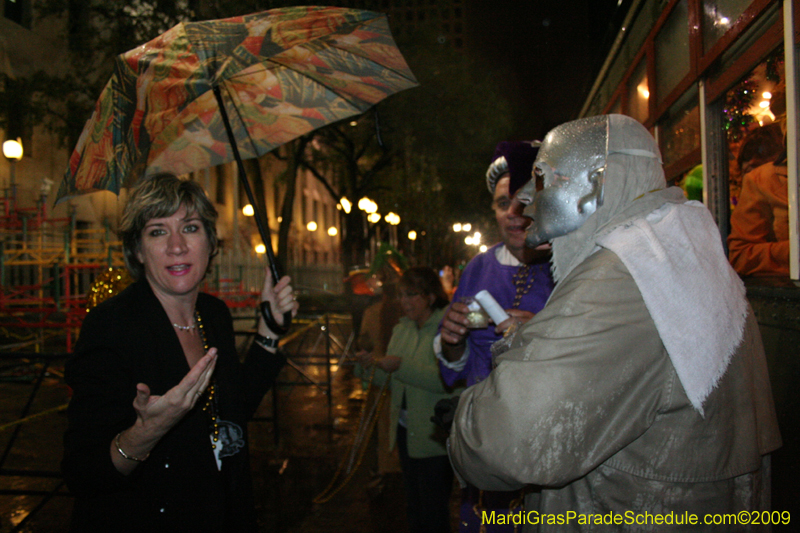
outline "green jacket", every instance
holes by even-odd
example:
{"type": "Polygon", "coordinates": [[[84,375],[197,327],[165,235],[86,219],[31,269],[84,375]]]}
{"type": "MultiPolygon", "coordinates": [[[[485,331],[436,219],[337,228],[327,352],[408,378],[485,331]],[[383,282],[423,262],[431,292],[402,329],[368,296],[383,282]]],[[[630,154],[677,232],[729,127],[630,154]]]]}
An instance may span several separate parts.
{"type": "MultiPolygon", "coordinates": [[[[394,447],[396,440],[396,430],[404,393],[406,398],[408,452],[412,458],[424,458],[447,454],[445,446],[446,434],[430,420],[434,413],[434,407],[439,400],[459,394],[461,390],[448,389],[441,380],[437,361],[433,349],[433,340],[438,331],[438,326],[444,315],[444,309],[434,311],[420,329],[410,318],[403,317],[395,327],[387,349],[387,355],[401,356],[402,362],[398,370],[391,374],[391,405],[390,450],[394,447]]],[[[385,381],[386,373],[376,370],[374,381],[379,387],[385,381]]]]}

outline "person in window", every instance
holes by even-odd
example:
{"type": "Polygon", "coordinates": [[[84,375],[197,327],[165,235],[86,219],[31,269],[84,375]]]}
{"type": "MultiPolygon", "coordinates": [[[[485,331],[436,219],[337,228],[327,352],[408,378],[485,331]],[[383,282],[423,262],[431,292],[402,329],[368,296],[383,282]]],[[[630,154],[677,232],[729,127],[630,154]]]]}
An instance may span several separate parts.
{"type": "MultiPolygon", "coordinates": [[[[263,317],[259,319],[256,339],[242,363],[237,354],[231,315],[224,302],[199,291],[217,249],[216,211],[198,184],[165,173],[141,182],[132,190],[122,217],[121,230],[126,266],[136,281],[124,291],[94,307],[84,320],[75,350],[65,369],[65,380],[74,393],[69,405],[62,468],[67,485],[75,498],[71,529],[78,531],[257,531],[247,444],[247,424],[286,360],[277,350],[278,333],[270,330],[263,317]]],[[[298,310],[288,276],[274,283],[267,268],[261,295],[279,321],[298,310]]]]}
{"type": "MultiPolygon", "coordinates": [[[[533,483],[542,489],[525,497],[525,520],[547,517],[544,523],[526,522],[524,527],[541,531],[633,530],[661,531],[653,522],[598,523],[596,519],[641,520],[647,515],[672,516],[681,531],[708,531],[702,516],[770,510],[770,454],[781,445],[766,363],[757,322],[745,296],[744,284],[727,262],[714,219],[703,204],[687,201],[681,189],[667,186],[656,141],[640,122],[620,114],[579,119],[556,127],[546,135],[533,169],[545,182],[540,192],[530,184],[517,194],[533,200],[524,211],[532,220],[525,242],[531,247],[550,240],[556,286],[545,307],[517,331],[488,378],[462,392],[449,438],[449,454],[457,475],[486,490],[513,490],[533,483]],[[687,524],[684,517],[693,514],[700,517],[698,525],[687,524]]],[[[761,529],[762,525],[744,525],[742,530],[761,529]]]]}
{"type": "Polygon", "coordinates": [[[738,159],[743,176],[742,188],[737,205],[731,215],[731,232],[728,237],[729,259],[732,266],[742,276],[789,276],[788,186],[786,154],[779,124],[774,123],[753,131],[743,143],[738,159]]]}

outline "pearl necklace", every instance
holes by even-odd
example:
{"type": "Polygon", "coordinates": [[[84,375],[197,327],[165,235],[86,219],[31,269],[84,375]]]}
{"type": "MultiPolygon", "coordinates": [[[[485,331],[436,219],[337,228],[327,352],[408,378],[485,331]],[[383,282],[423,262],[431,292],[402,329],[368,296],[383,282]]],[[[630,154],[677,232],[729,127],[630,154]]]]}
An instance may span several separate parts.
{"type": "MultiPolygon", "coordinates": [[[[202,409],[209,414],[210,422],[210,431],[213,437],[212,449],[216,449],[216,444],[219,438],[219,428],[216,389],[214,378],[213,377],[207,389],[206,399],[205,404],[202,409]]],[[[208,353],[209,347],[201,317],[199,311],[195,310],[195,321],[199,329],[200,335],[204,348],[204,353],[208,353]]],[[[184,327],[190,329],[195,327],[195,325],[184,327]]]]}

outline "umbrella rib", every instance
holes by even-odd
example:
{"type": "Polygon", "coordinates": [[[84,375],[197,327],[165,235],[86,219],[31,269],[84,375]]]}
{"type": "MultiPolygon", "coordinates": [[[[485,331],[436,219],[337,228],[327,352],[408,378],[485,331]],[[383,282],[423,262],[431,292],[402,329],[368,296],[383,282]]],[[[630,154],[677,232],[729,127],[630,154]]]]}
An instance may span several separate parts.
{"type": "Polygon", "coordinates": [[[357,110],[361,108],[357,104],[358,100],[349,98],[345,95],[341,94],[312,76],[302,71],[296,70],[291,66],[276,60],[273,58],[269,58],[268,61],[290,70],[303,77],[308,79],[330,91],[357,110]]]}
{"type": "MultiPolygon", "coordinates": [[[[344,52],[361,58],[373,64],[376,64],[385,69],[392,72],[401,78],[418,83],[408,67],[407,67],[406,71],[413,76],[410,78],[397,69],[391,68],[375,61],[359,49],[348,49],[328,43],[326,43],[330,49],[340,50],[344,52]]],[[[361,22],[355,26],[353,32],[356,28],[360,28],[386,17],[386,15],[381,15],[381,16],[361,22]]],[[[399,48],[390,33],[389,36],[390,41],[395,45],[399,54],[399,48]]]]}
{"type": "MultiPolygon", "coordinates": [[[[231,92],[227,86],[223,83],[218,85],[219,87],[224,89],[228,95],[228,97],[232,104],[232,107],[239,121],[242,126],[248,141],[250,142],[252,153],[256,156],[258,156],[258,150],[256,146],[255,142],[248,129],[240,110],[236,104],[231,92]]],[[[222,102],[219,103],[222,105],[222,102]]]]}
{"type": "MultiPolygon", "coordinates": [[[[330,45],[330,49],[340,50],[344,52],[361,58],[373,64],[378,65],[382,68],[395,74],[397,77],[418,83],[415,77],[409,77],[398,70],[379,63],[357,50],[347,49],[337,46],[330,45]]],[[[411,73],[410,69],[406,68],[406,72],[411,73]]]]}

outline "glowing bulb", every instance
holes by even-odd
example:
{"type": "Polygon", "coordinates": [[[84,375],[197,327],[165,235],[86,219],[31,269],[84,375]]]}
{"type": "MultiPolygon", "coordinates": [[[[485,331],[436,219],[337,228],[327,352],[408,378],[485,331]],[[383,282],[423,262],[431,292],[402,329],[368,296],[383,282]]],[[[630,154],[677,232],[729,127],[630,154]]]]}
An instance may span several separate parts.
{"type": "Polygon", "coordinates": [[[768,100],[772,98],[772,93],[768,91],[764,91],[762,94],[762,97],[767,100],[768,100]]]}
{"type": "Polygon", "coordinates": [[[412,230],[408,232],[408,239],[413,241],[416,240],[417,236],[417,232],[412,230]]]}
{"type": "Polygon", "coordinates": [[[763,100],[759,103],[759,107],[762,107],[760,108],[765,109],[769,107],[770,106],[770,102],[767,100],[763,100]]]}
{"type": "Polygon", "coordinates": [[[487,251],[488,249],[487,245],[481,245],[479,249],[482,253],[487,251]]]}
{"type": "Polygon", "coordinates": [[[462,224],[460,223],[455,223],[453,226],[453,231],[456,232],[461,232],[462,230],[462,224]]]}
{"type": "Polygon", "coordinates": [[[380,221],[382,217],[379,213],[370,213],[367,218],[369,222],[374,223],[376,223],[380,221]]]}
{"type": "Polygon", "coordinates": [[[336,227],[332,226],[328,228],[327,232],[329,236],[336,236],[338,233],[338,231],[336,227]]]}
{"type": "Polygon", "coordinates": [[[471,231],[471,227],[472,227],[470,223],[467,223],[462,225],[462,231],[467,232],[471,231]]]}
{"type": "Polygon", "coordinates": [[[339,207],[345,211],[345,213],[349,214],[350,213],[352,208],[352,204],[347,198],[343,196],[340,200],[340,201],[337,207],[339,207]]]}
{"type": "Polygon", "coordinates": [[[359,209],[371,214],[371,213],[375,213],[378,209],[378,207],[376,203],[367,197],[362,197],[364,198],[360,199],[357,205],[359,209]]]}
{"type": "Polygon", "coordinates": [[[264,244],[258,244],[257,246],[256,244],[255,250],[257,254],[262,254],[266,253],[266,248],[264,244]]]}
{"type": "Polygon", "coordinates": [[[243,215],[249,217],[254,216],[254,209],[252,205],[250,204],[246,204],[242,209],[243,215]]]}
{"type": "Polygon", "coordinates": [[[306,227],[308,231],[313,232],[317,230],[317,223],[314,221],[309,221],[306,227]]]}
{"type": "Polygon", "coordinates": [[[17,140],[8,140],[4,142],[2,147],[4,156],[9,159],[20,160],[23,156],[23,147],[21,143],[21,139],[18,138],[17,140]]]}
{"type": "Polygon", "coordinates": [[[467,245],[471,245],[473,244],[473,240],[471,236],[467,236],[464,240],[464,241],[467,245]]]}

